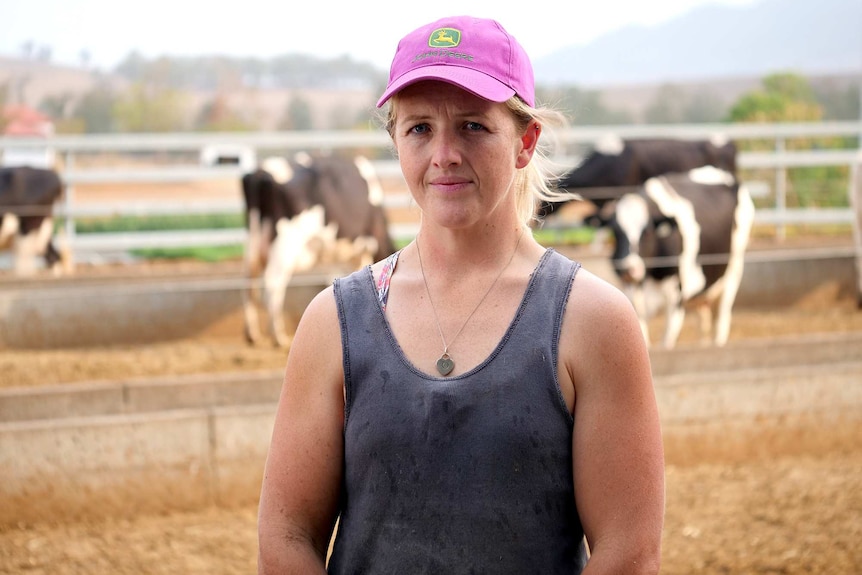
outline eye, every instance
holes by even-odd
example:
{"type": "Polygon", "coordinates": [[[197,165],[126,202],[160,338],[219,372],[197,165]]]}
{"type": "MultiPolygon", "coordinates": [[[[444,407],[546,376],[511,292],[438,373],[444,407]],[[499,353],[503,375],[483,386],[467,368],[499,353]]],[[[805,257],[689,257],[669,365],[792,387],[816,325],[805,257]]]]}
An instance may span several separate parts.
{"type": "Polygon", "coordinates": [[[431,128],[426,124],[419,124],[412,127],[408,130],[408,133],[415,134],[424,134],[428,132],[431,128]]]}
{"type": "Polygon", "coordinates": [[[481,124],[477,122],[467,122],[464,126],[466,130],[471,131],[481,131],[485,129],[485,127],[481,124]]]}

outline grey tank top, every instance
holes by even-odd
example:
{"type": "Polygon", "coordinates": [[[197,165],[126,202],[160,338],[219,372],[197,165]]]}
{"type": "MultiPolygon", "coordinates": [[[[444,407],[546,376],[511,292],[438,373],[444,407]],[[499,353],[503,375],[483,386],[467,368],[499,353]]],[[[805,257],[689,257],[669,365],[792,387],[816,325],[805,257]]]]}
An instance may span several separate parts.
{"type": "Polygon", "coordinates": [[[575,504],[571,450],[573,422],[560,391],[557,377],[558,345],[563,314],[579,265],[549,248],[534,271],[515,316],[497,347],[484,362],[465,374],[441,379],[420,371],[409,362],[396,341],[378,301],[371,270],[367,267],[333,283],[342,335],[345,394],[344,463],[339,525],[327,572],[334,575],[443,574],[579,574],[587,561],[582,529],[575,504]]]}

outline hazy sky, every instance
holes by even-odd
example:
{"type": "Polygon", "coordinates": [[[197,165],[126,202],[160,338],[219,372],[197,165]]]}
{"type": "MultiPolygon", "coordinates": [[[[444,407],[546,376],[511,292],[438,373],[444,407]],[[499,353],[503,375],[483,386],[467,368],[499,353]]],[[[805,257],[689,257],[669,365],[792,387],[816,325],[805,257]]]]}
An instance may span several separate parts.
{"type": "Polygon", "coordinates": [[[609,0],[562,2],[511,2],[504,0],[439,0],[411,2],[402,0],[348,1],[304,0],[239,0],[235,1],[155,0],[132,2],[125,0],[0,0],[0,55],[21,55],[24,43],[51,47],[53,62],[79,63],[82,51],[87,51],[94,66],[109,69],[134,49],[148,57],[163,55],[181,56],[222,54],[237,56],[267,57],[289,53],[304,53],[327,58],[349,54],[356,61],[366,61],[387,69],[398,40],[407,32],[427,22],[446,15],[465,14],[495,18],[523,44],[534,60],[563,47],[586,42],[623,25],[653,25],[705,4],[749,5],[760,0],[609,0]]]}

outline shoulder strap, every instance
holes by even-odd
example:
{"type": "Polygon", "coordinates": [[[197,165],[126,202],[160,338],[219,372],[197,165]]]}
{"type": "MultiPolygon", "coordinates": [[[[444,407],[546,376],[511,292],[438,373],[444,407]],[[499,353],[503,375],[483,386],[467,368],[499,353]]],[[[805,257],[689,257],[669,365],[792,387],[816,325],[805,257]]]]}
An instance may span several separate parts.
{"type": "Polygon", "coordinates": [[[388,298],[388,293],[392,275],[396,266],[400,250],[398,250],[386,258],[383,267],[376,283],[377,293],[377,298],[382,310],[385,311],[388,298]]]}

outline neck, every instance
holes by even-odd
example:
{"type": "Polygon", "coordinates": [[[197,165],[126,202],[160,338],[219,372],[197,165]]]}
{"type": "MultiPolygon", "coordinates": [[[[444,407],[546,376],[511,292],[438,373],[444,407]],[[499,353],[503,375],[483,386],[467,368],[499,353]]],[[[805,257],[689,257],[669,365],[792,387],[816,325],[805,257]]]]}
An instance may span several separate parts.
{"type": "Polygon", "coordinates": [[[458,230],[446,230],[442,234],[437,230],[421,229],[416,238],[414,244],[421,243],[422,256],[427,270],[456,271],[461,270],[466,271],[485,268],[498,269],[521,245],[526,244],[530,231],[525,225],[514,225],[504,228],[487,228],[477,233],[458,230]]]}

